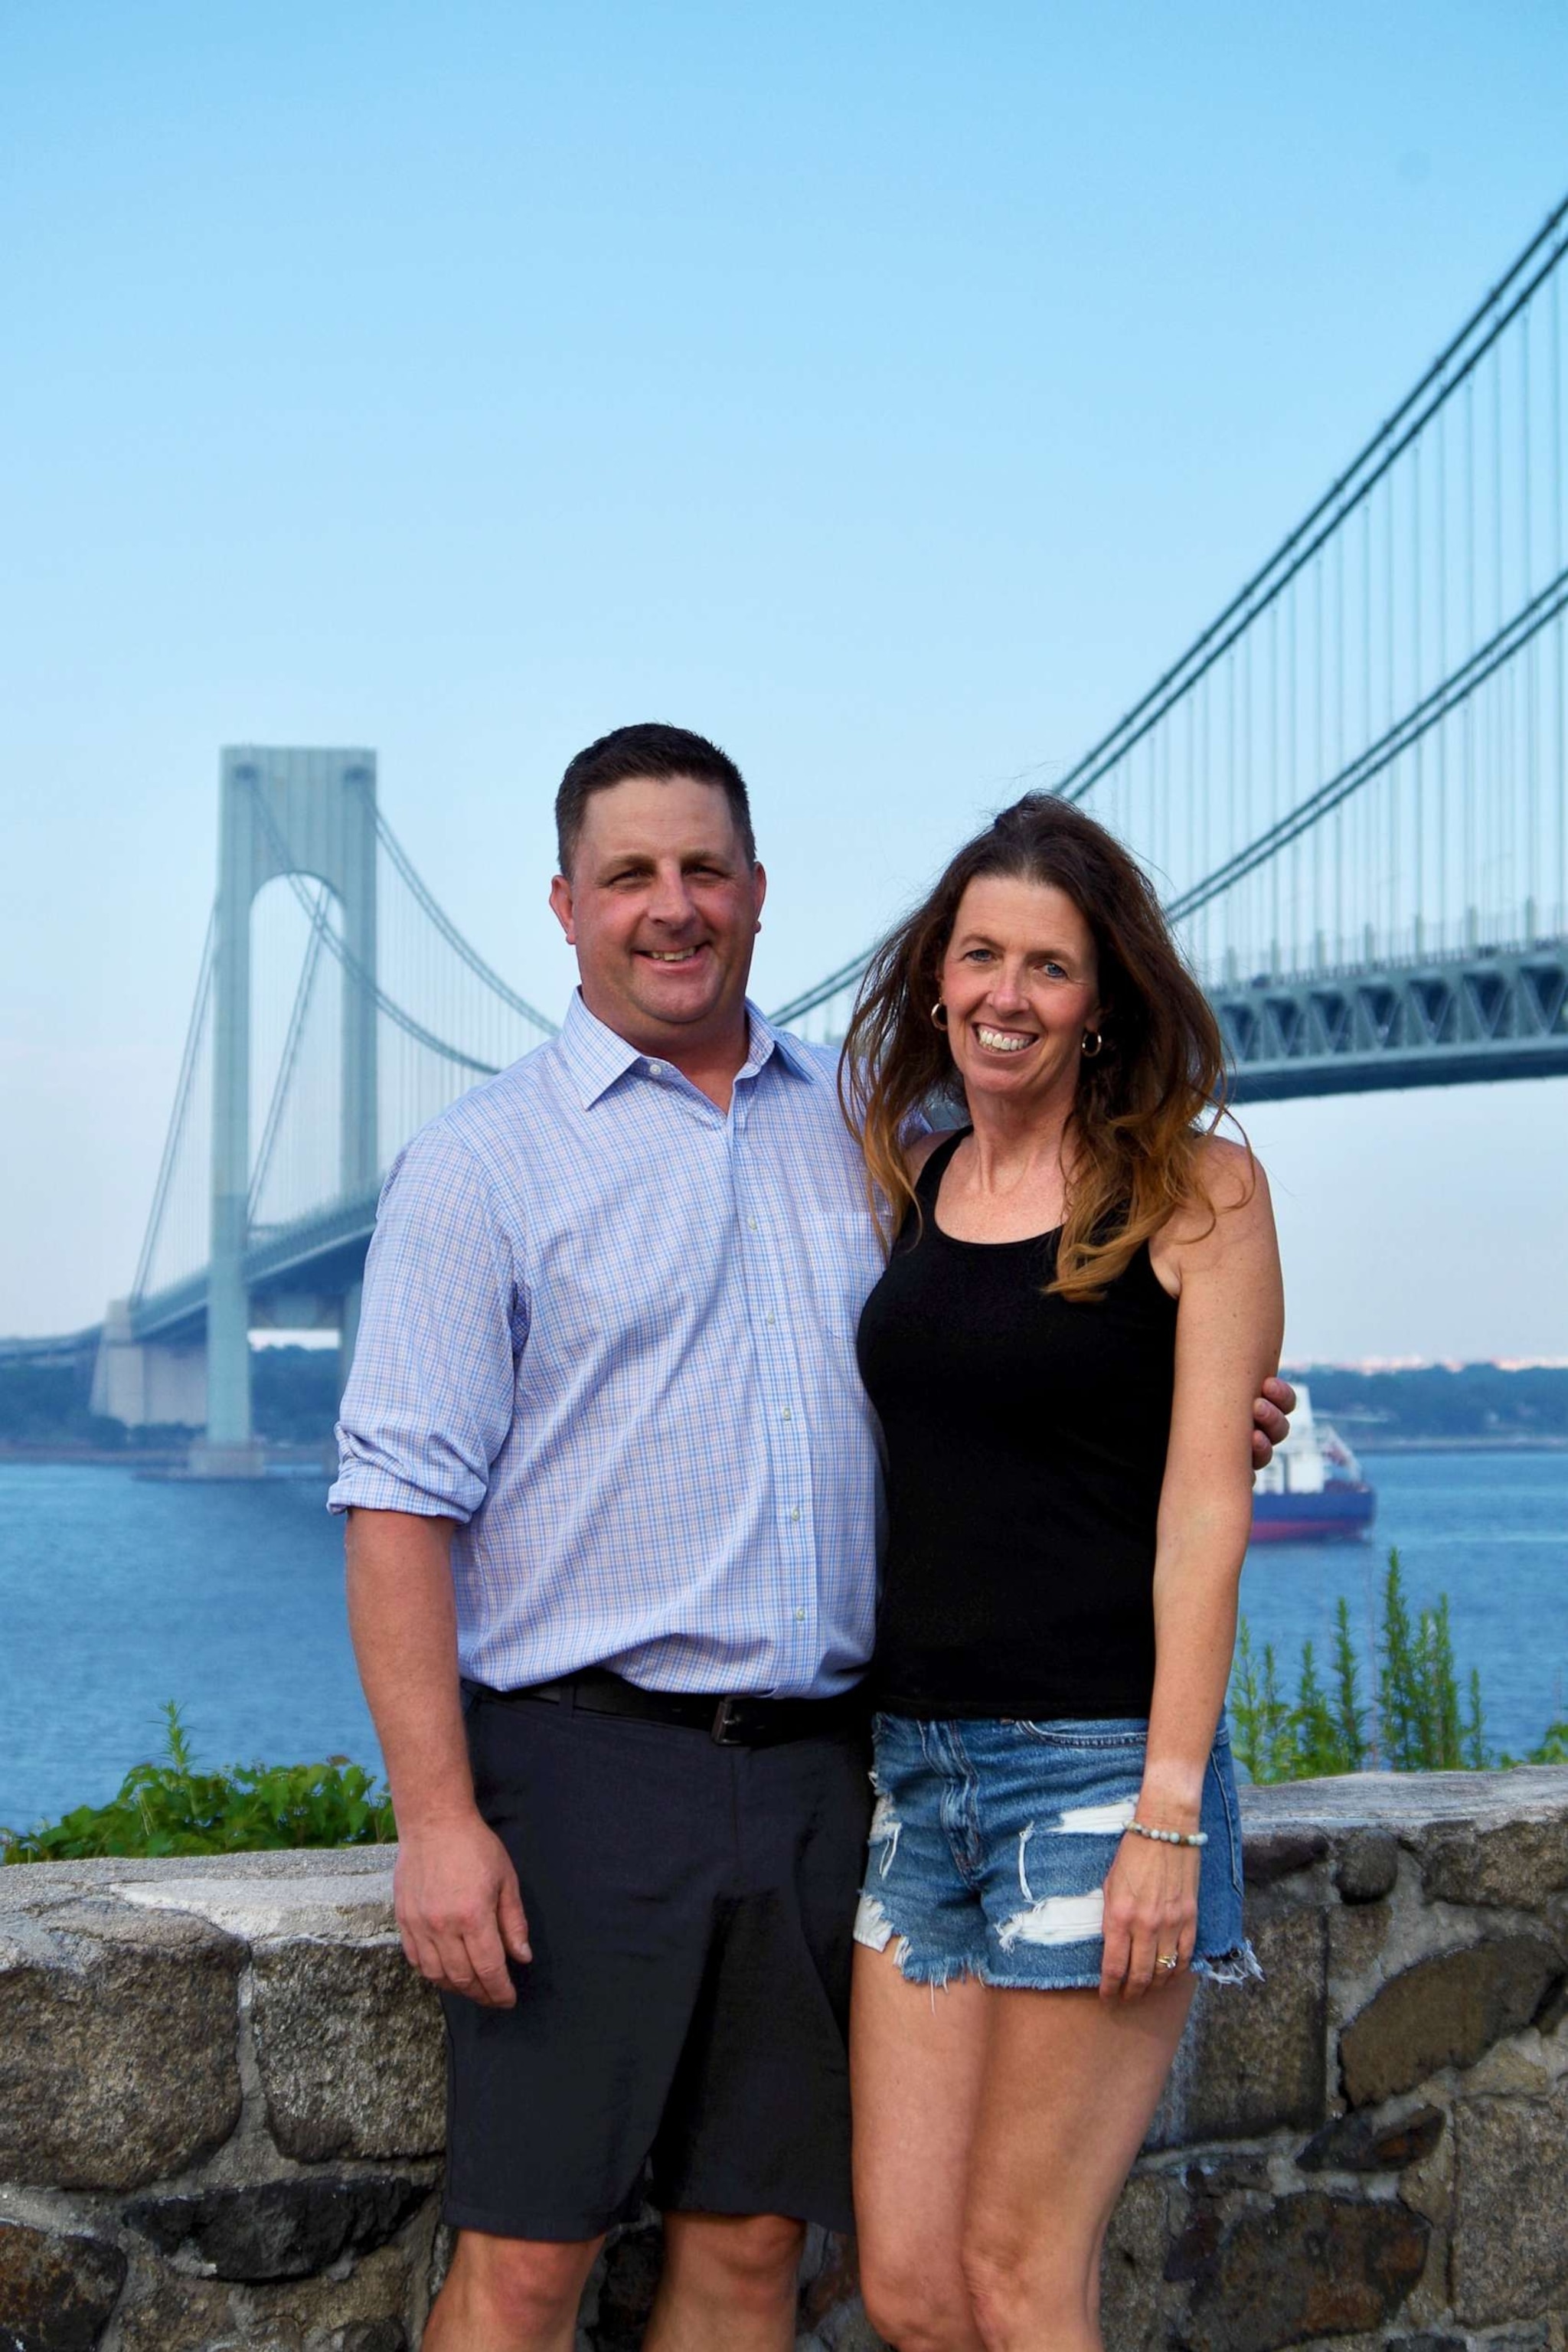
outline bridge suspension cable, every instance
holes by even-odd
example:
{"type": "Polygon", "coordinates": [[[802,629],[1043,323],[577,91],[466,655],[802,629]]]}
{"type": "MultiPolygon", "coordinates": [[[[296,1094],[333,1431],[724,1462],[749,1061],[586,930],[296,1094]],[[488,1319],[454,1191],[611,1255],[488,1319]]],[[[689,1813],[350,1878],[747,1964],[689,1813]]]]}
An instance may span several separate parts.
{"type": "MultiPolygon", "coordinates": [[[[1205,984],[1220,991],[1250,980],[1388,964],[1568,934],[1568,667],[1563,587],[1568,558],[1563,302],[1568,198],[1552,213],[1359,453],[1183,654],[1049,789],[1094,808],[1150,870],[1205,984]]],[[[858,956],[780,1007],[781,1022],[817,1016],[838,1032],[867,958],[858,956]]]]}
{"type": "MultiPolygon", "coordinates": [[[[382,989],[376,978],[330,926],[323,926],[319,935],[350,982],[365,994],[384,1016],[426,1050],[482,1076],[496,1076],[501,1065],[482,1060],[430,1030],[382,989]]],[[[263,800],[251,787],[258,820],[280,864],[282,873],[302,911],[314,926],[315,906],[308,883],[293,864],[293,855],[263,800]]],[[[543,1018],[529,1010],[528,1017],[536,1021],[543,1018]]]]}
{"type": "Polygon", "coordinates": [[[539,1028],[544,1037],[556,1034],[557,1024],[514,992],[479,954],[437,901],[390,827],[377,803],[374,814],[377,838],[426,916],[465,964],[506,1006],[539,1028]]]}
{"type": "Polygon", "coordinates": [[[205,1034],[211,1003],[216,940],[216,905],[209,915],[192,1011],[186,1033],[165,1141],[132,1288],[132,1297],[140,1297],[148,1286],[176,1172],[182,1157],[195,1082],[205,1034]]]}
{"type": "Polygon", "coordinates": [[[310,930],[283,1048],[251,1177],[247,1212],[252,1225],[259,1221],[267,1183],[285,1116],[314,996],[323,946],[330,933],[329,916],[331,894],[327,885],[320,884],[313,897],[306,890],[310,930]]]}
{"type": "Polygon", "coordinates": [[[1176,701],[1196,683],[1276,600],[1369,495],[1463,383],[1553,272],[1568,247],[1568,203],[1563,199],[1394,411],[1303,519],[1201,634],[1121,719],[1050,788],[1060,796],[1076,802],[1088,794],[1176,701]],[[1521,288],[1517,281],[1545,248],[1544,257],[1521,288]]]}
{"type": "Polygon", "coordinates": [[[1478,690],[1489,677],[1568,607],[1568,572],[1564,571],[1465,663],[1360,757],[1189,891],[1166,903],[1164,912],[1172,921],[1184,920],[1258,867],[1385,770],[1391,762],[1478,690]]]}

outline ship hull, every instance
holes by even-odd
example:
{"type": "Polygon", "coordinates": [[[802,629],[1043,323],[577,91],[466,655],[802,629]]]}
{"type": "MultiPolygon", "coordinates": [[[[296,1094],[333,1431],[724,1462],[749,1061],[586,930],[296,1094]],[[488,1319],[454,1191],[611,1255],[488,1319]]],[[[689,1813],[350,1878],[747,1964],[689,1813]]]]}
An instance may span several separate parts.
{"type": "Polygon", "coordinates": [[[1255,1493],[1253,1502],[1252,1543],[1352,1539],[1363,1536],[1373,1522],[1376,1497],[1369,1486],[1335,1485],[1316,1493],[1255,1493]]]}

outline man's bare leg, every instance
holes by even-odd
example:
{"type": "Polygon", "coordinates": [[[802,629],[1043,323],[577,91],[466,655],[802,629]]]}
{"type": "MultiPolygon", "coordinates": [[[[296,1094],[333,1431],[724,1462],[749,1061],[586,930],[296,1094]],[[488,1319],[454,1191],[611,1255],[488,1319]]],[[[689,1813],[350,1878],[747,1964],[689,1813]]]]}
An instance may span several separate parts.
{"type": "Polygon", "coordinates": [[[447,2277],[431,2312],[423,2338],[424,2352],[572,2352],[581,2294],[604,2238],[565,2242],[521,2241],[462,2231],[447,2277]]]}
{"type": "Polygon", "coordinates": [[[795,2342],[798,2273],[805,2235],[804,2223],[780,2216],[735,2217],[677,2211],[665,2217],[665,2269],[645,2340],[644,2352],[791,2352],[795,2342]]]}

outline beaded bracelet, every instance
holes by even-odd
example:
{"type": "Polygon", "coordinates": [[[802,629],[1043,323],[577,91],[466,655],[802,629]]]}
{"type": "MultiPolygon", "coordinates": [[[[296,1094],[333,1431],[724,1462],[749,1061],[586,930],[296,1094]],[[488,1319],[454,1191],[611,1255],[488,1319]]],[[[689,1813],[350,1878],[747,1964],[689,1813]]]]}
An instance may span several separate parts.
{"type": "Polygon", "coordinates": [[[1208,1843],[1207,1832],[1201,1831],[1190,1833],[1173,1830],[1152,1827],[1133,1819],[1125,1825],[1130,1832],[1150,1840],[1185,1847],[1201,1848],[1208,1843]]]}

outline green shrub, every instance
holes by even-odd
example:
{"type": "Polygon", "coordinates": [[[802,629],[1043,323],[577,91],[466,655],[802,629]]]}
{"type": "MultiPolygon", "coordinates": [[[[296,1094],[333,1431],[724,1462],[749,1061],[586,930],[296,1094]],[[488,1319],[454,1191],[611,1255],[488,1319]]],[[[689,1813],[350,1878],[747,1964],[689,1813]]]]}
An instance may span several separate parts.
{"type": "Polygon", "coordinates": [[[166,1708],[165,1758],[135,1765],[113,1800],[104,1807],[79,1807],[29,1832],[0,1829],[0,1864],[69,1860],[97,1856],[147,1857],[371,1844],[395,1838],[390,1798],[363,1768],[337,1756],[319,1763],[283,1767],[234,1766],[226,1772],[197,1772],[177,1705],[170,1700],[166,1708]]]}
{"type": "Polygon", "coordinates": [[[1464,1713],[1453,1650],[1447,1596],[1412,1617],[1398,1550],[1390,1549],[1384,1585],[1382,1625],[1374,1643],[1371,1699],[1363,1703],[1347,1602],[1342,1598],[1337,1606],[1331,1690],[1326,1693],[1319,1680],[1311,1643],[1305,1643],[1295,1701],[1282,1697],[1272,1644],[1256,1656],[1246,1618],[1241,1620],[1229,1700],[1236,1755],[1254,1782],[1270,1782],[1356,1771],[1368,1767],[1403,1771],[1488,1769],[1494,1763],[1568,1763],[1568,1721],[1554,1723],[1526,1758],[1493,1757],[1486,1740],[1479,1674],[1471,1669],[1464,1713]]]}

